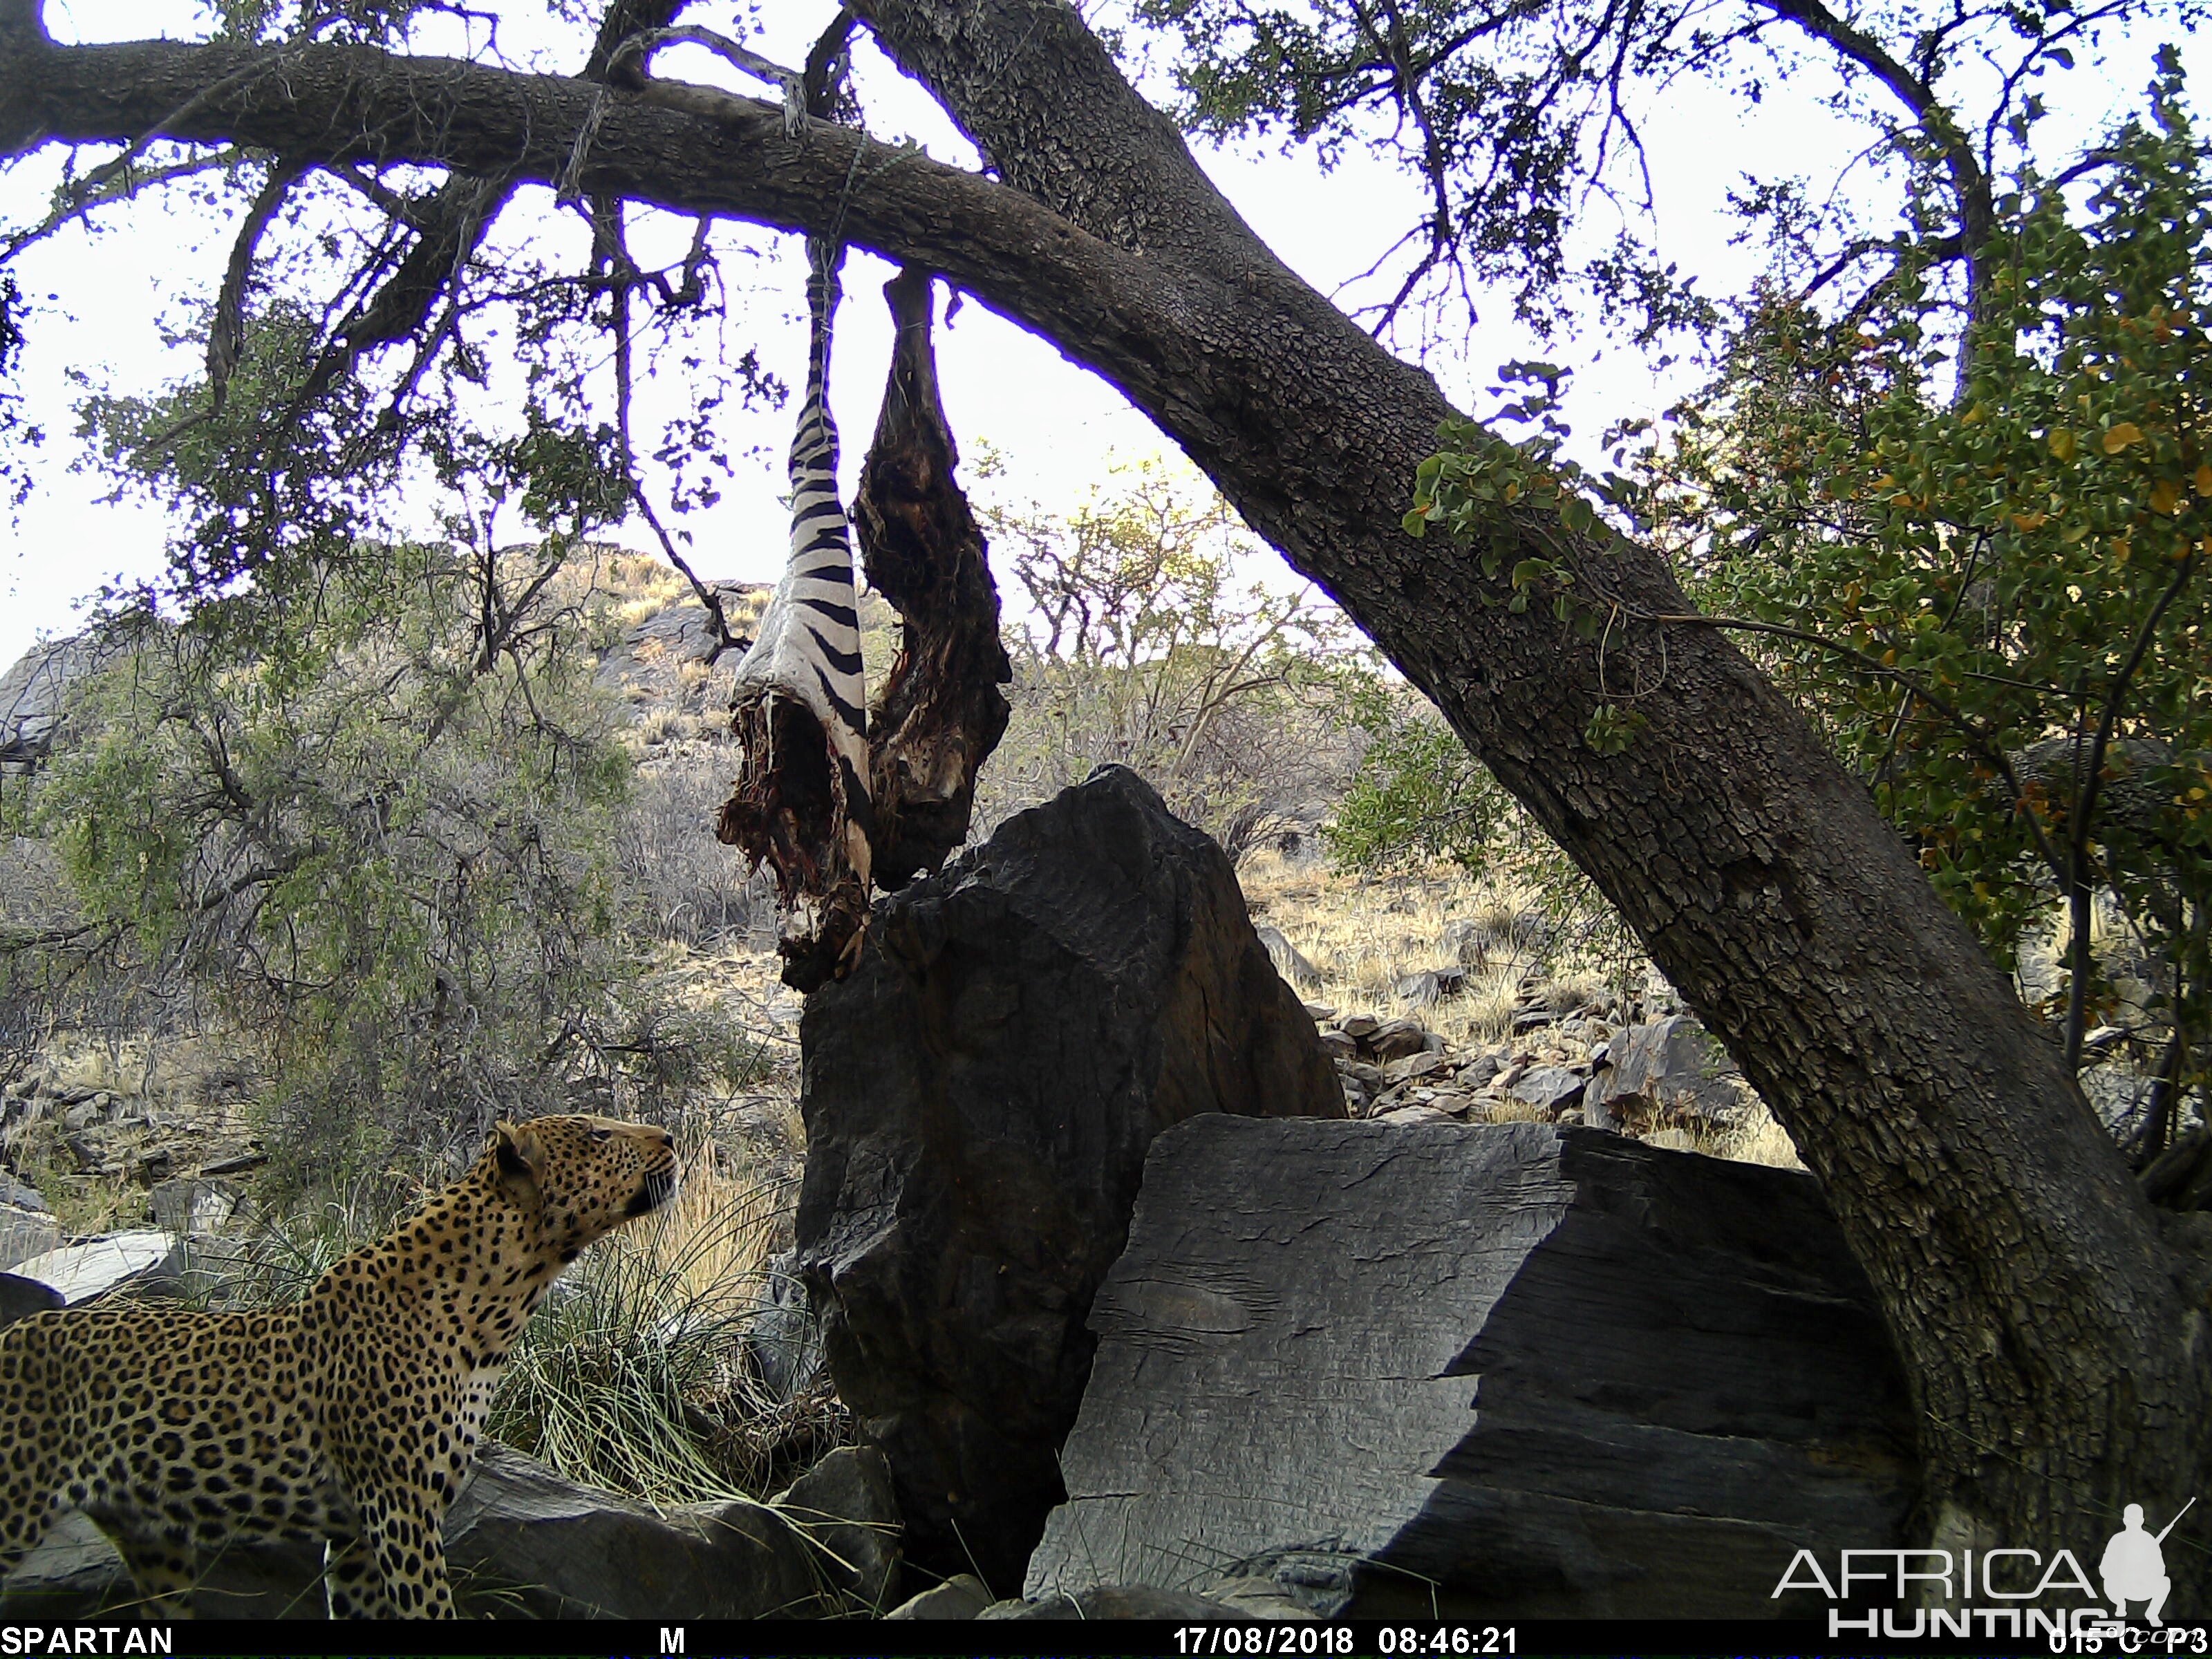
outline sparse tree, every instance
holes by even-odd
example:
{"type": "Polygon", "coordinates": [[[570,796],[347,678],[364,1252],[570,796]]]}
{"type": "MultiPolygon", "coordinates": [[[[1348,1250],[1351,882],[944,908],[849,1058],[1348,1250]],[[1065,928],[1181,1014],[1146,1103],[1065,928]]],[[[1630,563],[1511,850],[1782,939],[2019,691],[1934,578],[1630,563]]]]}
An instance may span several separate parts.
{"type": "Polygon", "coordinates": [[[1270,825],[1328,798],[1351,755],[1339,708],[1351,632],[1340,611],[1310,589],[1281,592],[1238,570],[1256,551],[1219,498],[1194,491],[1163,468],[1144,465],[1070,515],[999,508],[984,515],[992,541],[1030,603],[1015,623],[1015,714],[986,786],[999,813],[1044,799],[1109,760],[1133,767],[1158,787],[1170,806],[1239,855],[1270,825]]]}

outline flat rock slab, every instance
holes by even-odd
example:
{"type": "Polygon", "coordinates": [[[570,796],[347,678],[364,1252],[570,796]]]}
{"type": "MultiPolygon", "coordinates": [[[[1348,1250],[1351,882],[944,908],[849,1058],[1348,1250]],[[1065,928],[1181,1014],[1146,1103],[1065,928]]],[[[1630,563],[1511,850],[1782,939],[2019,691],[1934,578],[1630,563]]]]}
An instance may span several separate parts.
{"type": "Polygon", "coordinates": [[[1272,1578],[1287,1597],[1324,1614],[1559,1617],[1780,1616],[1806,1611],[1770,1598],[1796,1550],[1896,1546],[1916,1480],[1906,1389],[1868,1286],[1808,1176],[1658,1150],[1583,1127],[1249,1120],[1204,1115],[1154,1141],[1126,1250],[1093,1302],[1099,1345],[1079,1417],[1062,1453],[1068,1500],[1051,1515],[1024,1589],[1032,1602],[1109,1583],[1217,1593],[1225,1582],[1272,1578]]]}
{"type": "Polygon", "coordinates": [[[153,1289],[175,1279],[182,1267],[181,1242],[171,1234],[155,1230],[118,1233],[78,1244],[63,1246],[16,1263],[11,1272],[47,1285],[61,1294],[66,1305],[77,1306],[117,1289],[153,1289]]]}

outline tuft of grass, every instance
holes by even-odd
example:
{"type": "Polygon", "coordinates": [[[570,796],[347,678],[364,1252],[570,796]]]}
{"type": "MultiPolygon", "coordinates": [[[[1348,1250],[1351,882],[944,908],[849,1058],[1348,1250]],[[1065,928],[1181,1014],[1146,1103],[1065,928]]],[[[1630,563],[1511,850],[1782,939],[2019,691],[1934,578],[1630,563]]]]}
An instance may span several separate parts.
{"type": "Polygon", "coordinates": [[[846,1438],[844,1408],[825,1392],[777,1400],[765,1389],[746,1357],[744,1339],[763,1293],[767,1258],[779,1220],[795,1198],[788,1182],[754,1182],[719,1172],[712,1157],[694,1157],[678,1200],[651,1221],[613,1234],[593,1247],[523,1334],[492,1408],[489,1431],[576,1480],[664,1506],[730,1498],[762,1498],[846,1438]]]}
{"type": "Polygon", "coordinates": [[[1540,992],[1544,1006],[1555,1014],[1565,1014],[1581,1008],[1600,1006],[1607,1001],[1608,992],[1604,980],[1592,972],[1571,972],[1547,980],[1540,992]]]}
{"type": "Polygon", "coordinates": [[[64,1048],[58,1045],[48,1051],[47,1067],[55,1085],[63,1087],[109,1092],[123,1097],[140,1095],[146,1079],[145,1043],[125,1042],[114,1043],[94,1042],[64,1048]]]}
{"type": "Polygon", "coordinates": [[[1456,1000],[1459,1029],[1464,1033],[1464,1042],[1471,1046],[1503,1042],[1510,1034],[1513,1018],[1516,1011],[1522,975],[1519,968],[1503,964],[1479,971],[1469,969],[1466,988],[1456,1000]]]}
{"type": "Polygon", "coordinates": [[[1552,1122],[1552,1115],[1534,1104],[1507,1095],[1476,1108],[1481,1121],[1498,1124],[1520,1122],[1552,1122]]]}

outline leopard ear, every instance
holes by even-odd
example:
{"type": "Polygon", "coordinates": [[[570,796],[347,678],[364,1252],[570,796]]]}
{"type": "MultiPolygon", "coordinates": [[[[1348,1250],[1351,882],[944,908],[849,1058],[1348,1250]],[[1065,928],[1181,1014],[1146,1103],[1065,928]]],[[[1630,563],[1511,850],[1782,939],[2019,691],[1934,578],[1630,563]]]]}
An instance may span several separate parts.
{"type": "Polygon", "coordinates": [[[526,1125],[518,1126],[501,1121],[495,1125],[488,1148],[494,1155],[499,1184],[518,1207],[536,1208],[540,1198],[539,1179],[544,1166],[544,1150],[538,1135],[526,1125]]]}

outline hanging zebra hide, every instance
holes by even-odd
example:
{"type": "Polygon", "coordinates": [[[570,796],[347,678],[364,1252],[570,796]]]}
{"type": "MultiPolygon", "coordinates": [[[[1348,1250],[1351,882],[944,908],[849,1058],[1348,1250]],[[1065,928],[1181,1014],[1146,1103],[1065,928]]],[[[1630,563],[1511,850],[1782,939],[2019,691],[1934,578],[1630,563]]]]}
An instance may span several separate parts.
{"type": "Polygon", "coordinates": [[[902,617],[900,650],[870,711],[870,787],[874,879],[885,890],[937,869],[969,832],[977,770],[1003,737],[1011,710],[1000,687],[1012,675],[1000,635],[1000,605],[980,531],[953,475],[958,453],[939,400],[932,339],[932,276],[908,269],[884,288],[896,330],[889,385],[860,482],[853,514],[871,584],[902,617]]]}
{"type": "Polygon", "coordinates": [[[837,438],[824,393],[841,248],[809,241],[811,334],[808,382],[790,459],[793,509],[790,560],[736,677],[732,722],[741,748],[740,774],[716,823],[717,837],[773,870],[783,914],[779,945],[784,982],[804,994],[848,971],[858,957],[867,918],[871,870],[864,689],[853,565],[847,522],[836,494],[837,438]]]}

